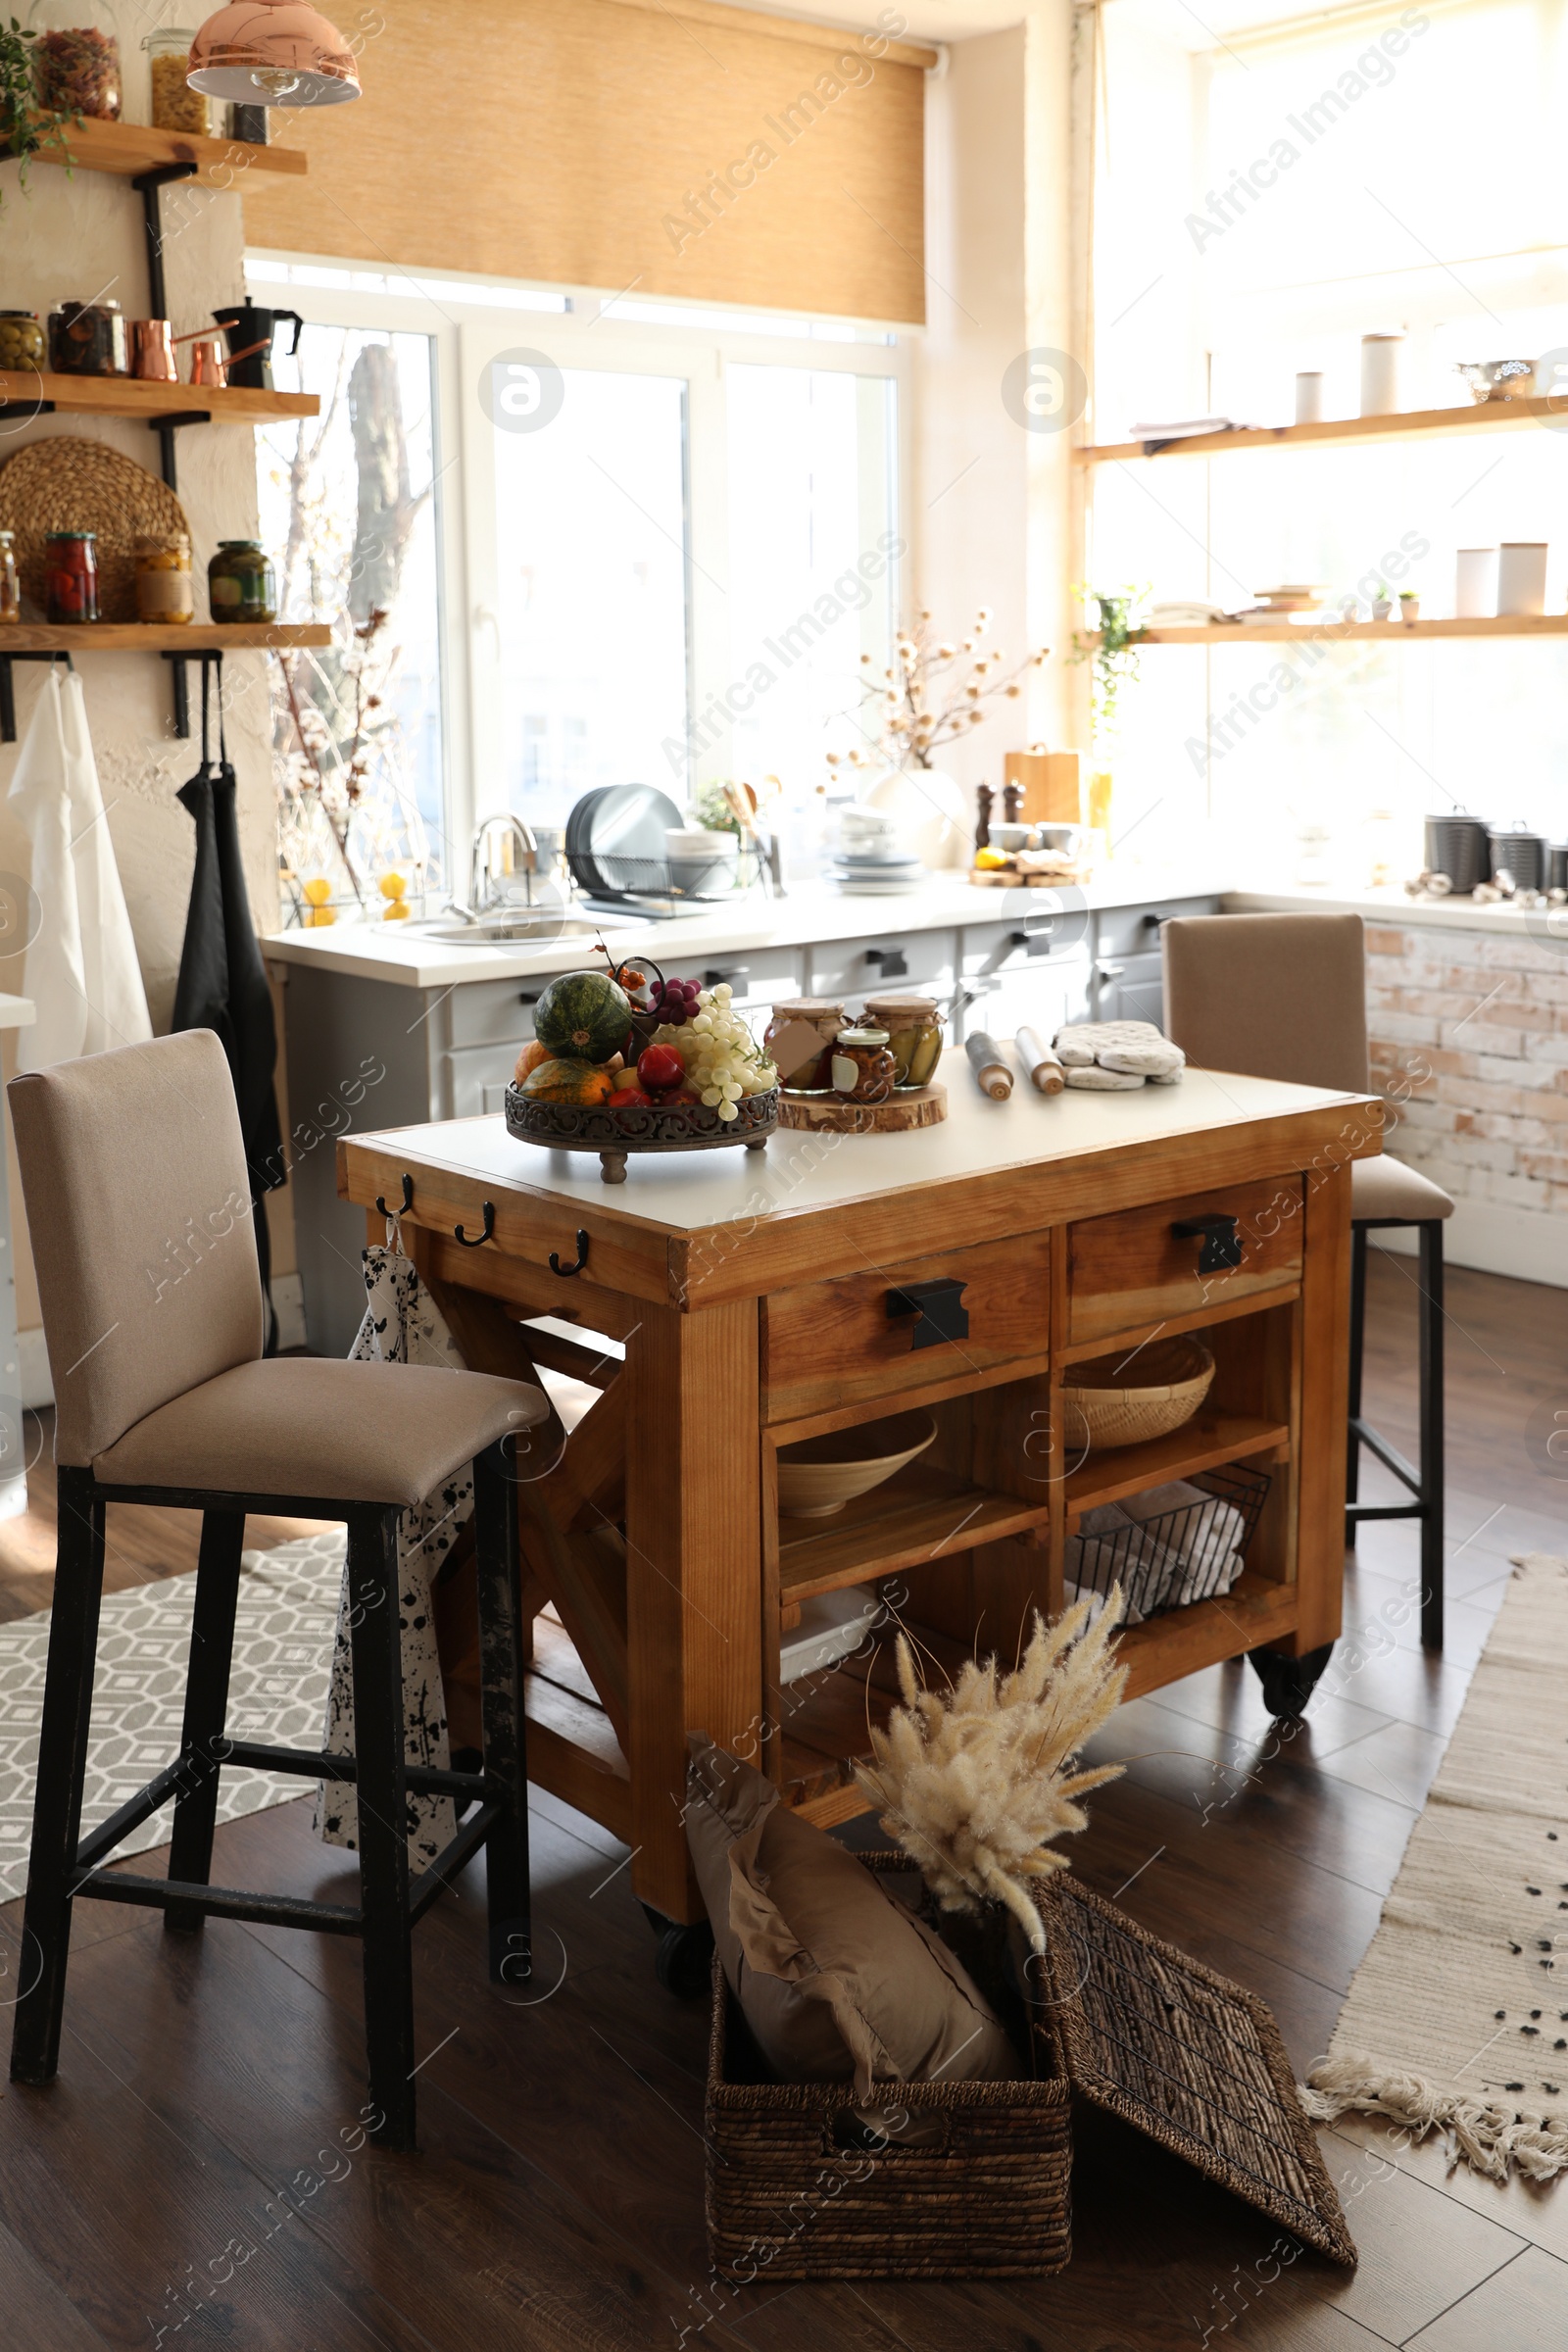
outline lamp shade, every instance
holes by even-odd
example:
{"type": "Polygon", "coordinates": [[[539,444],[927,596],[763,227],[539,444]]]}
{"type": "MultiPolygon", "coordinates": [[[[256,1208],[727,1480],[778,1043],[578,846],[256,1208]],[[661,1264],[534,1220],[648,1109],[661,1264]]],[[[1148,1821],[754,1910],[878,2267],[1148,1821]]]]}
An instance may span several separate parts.
{"type": "Polygon", "coordinates": [[[191,87],[211,96],[266,106],[317,106],[346,102],[362,95],[355,61],[339,31],[307,0],[233,0],[203,24],[191,45],[188,80],[191,87]]]}

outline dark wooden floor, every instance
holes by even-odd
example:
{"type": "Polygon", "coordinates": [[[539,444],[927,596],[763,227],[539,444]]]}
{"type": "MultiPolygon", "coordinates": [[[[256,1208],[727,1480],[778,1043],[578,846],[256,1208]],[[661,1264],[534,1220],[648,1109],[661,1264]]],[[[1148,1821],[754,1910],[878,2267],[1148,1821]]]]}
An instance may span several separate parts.
{"type": "MultiPolygon", "coordinates": [[[[1080,2123],[1073,2264],[1059,2278],[1013,2284],[828,2283],[729,2292],[710,2285],[702,2230],[702,2082],[707,2018],[656,1988],[648,1935],[615,1841],[539,1793],[535,1809],[540,1971],[524,2001],[484,1983],[480,1874],[473,1870],[418,1932],[422,2156],[383,2159],[353,2146],[362,2087],[356,1946],[218,1922],[197,1941],[167,1939],[148,1915],[84,1904],[77,1922],[61,2078],[47,2094],[10,2089],[0,2102],[0,2344],[30,2352],[220,2342],[240,2352],[462,2352],[488,2345],[581,2352],[686,2345],[775,2352],[1161,2352],[1231,2339],[1255,2352],[1564,2352],[1568,2345],[1568,2183],[1544,2193],[1446,2177],[1439,2149],[1390,2153],[1371,2125],[1324,2135],[1363,2261],[1350,2278],[1306,2256],[1275,2273],[1273,2229],[1116,2126],[1080,2123]]],[[[1424,1659],[1415,1641],[1415,1539],[1405,1529],[1367,1530],[1348,1581],[1346,1642],[1306,1724],[1288,1741],[1271,1735],[1247,1669],[1215,1669],[1124,1709],[1100,1743],[1130,1769],[1097,1797],[1076,1865],[1149,1925],[1264,1993],[1300,2066],[1326,2043],[1519,1549],[1568,1549],[1568,1489],[1532,1458],[1531,1418],[1568,1398],[1568,1298],[1558,1292],[1455,1273],[1450,1292],[1450,1641],[1441,1664],[1424,1659]]],[[[220,1830],[220,1872],[229,1883],[345,1888],[297,1804],[220,1830]]],[[[1392,1433],[1411,1444],[1413,1299],[1406,1260],[1377,1266],[1369,1403],[1392,1433]]],[[[16,1906],[0,1914],[0,1951],[16,1984],[16,1906]]],[[[169,1531],[144,1525],[135,1541],[156,1555],[169,1531]]],[[[0,1607],[22,1588],[0,1567],[0,1607]]]]}

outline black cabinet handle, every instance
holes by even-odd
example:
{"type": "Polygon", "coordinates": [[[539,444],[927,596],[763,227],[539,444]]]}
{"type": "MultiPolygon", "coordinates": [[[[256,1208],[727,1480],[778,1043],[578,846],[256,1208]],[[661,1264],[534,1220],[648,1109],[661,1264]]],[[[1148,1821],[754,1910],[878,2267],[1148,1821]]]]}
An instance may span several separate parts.
{"type": "Polygon", "coordinates": [[[1173,1223],[1170,1230],[1174,1239],[1202,1238],[1198,1267],[1200,1273],[1214,1273],[1237,1269],[1243,1264],[1243,1249],[1237,1215],[1225,1213],[1207,1213],[1173,1223]]]}
{"type": "Polygon", "coordinates": [[[544,991],[524,991],[519,994],[518,1003],[524,1006],[537,1004],[544,991]]]}
{"type": "Polygon", "coordinates": [[[712,988],[724,983],[730,983],[748,976],[750,967],[744,966],[706,969],[703,975],[704,987],[712,988]]]}
{"type": "Polygon", "coordinates": [[[912,1313],[917,1317],[911,1339],[911,1350],[963,1340],[969,1336],[969,1315],[960,1298],[966,1284],[954,1278],[943,1278],[887,1291],[887,1315],[891,1321],[912,1313]]]}
{"type": "Polygon", "coordinates": [[[883,949],[869,948],[864,953],[864,960],[868,963],[879,967],[881,977],[886,979],[907,976],[908,968],[906,954],[901,949],[883,949]]]}

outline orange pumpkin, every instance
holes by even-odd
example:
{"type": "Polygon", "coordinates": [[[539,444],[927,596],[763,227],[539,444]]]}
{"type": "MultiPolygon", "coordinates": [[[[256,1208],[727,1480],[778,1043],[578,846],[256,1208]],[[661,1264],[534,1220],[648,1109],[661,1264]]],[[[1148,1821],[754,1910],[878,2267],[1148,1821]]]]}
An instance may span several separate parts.
{"type": "Polygon", "coordinates": [[[549,1049],[536,1039],[532,1039],[522,1048],[517,1058],[514,1070],[514,1082],[520,1086],[533,1070],[552,1057],[549,1049]]]}
{"type": "Polygon", "coordinates": [[[526,1098],[589,1107],[606,1102],[618,1081],[605,1067],[582,1060],[564,1058],[545,1059],[536,1065],[522,1082],[521,1091],[526,1098]]]}

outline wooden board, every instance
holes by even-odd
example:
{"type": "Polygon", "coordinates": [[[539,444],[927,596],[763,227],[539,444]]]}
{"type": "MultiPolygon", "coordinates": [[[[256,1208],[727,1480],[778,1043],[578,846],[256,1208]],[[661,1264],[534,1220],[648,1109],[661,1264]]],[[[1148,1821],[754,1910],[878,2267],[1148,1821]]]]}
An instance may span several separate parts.
{"type": "Polygon", "coordinates": [[[297,145],[255,146],[245,142],[211,138],[120,122],[86,120],[68,125],[61,143],[42,146],[35,157],[38,162],[127,176],[183,163],[194,164],[191,184],[220,189],[240,189],[248,172],[299,178],[308,172],[307,157],[297,145]]]}
{"type": "Polygon", "coordinates": [[[1092,1454],[1065,1477],[1065,1501],[1069,1511],[1078,1512],[1232,1461],[1290,1448],[1291,1428],[1255,1414],[1203,1410],[1181,1427],[1159,1438],[1092,1454]]]}
{"type": "Polygon", "coordinates": [[[1093,868],[1088,864],[1077,864],[1049,873],[1025,872],[1013,867],[995,869],[973,868],[968,875],[969,883],[982,888],[1020,888],[1051,889],[1081,886],[1092,878],[1093,868]]]}
{"type": "Polygon", "coordinates": [[[786,1129],[856,1134],[906,1132],[938,1124],[948,1117],[947,1088],[939,1082],[929,1086],[895,1094],[887,1102],[858,1103],[836,1096],[793,1096],[786,1092],[780,1094],[778,1125],[786,1129]]]}
{"type": "Polygon", "coordinates": [[[110,651],[177,652],[267,650],[280,652],[302,647],[325,647],[331,643],[331,629],[325,624],[256,623],[252,624],[155,624],[109,622],[60,626],[24,623],[9,624],[0,635],[0,652],[52,651],[79,655],[110,651]]]}
{"type": "Polygon", "coordinates": [[[1048,1514],[1044,1494],[1034,1503],[984,1489],[965,1479],[916,1462],[829,1519],[779,1519],[779,1592],[781,1604],[873,1580],[906,1567],[948,1557],[1038,1525],[1048,1514]]]}
{"type": "Polygon", "coordinates": [[[1287,623],[1228,624],[1148,629],[1135,642],[1142,647],[1210,644],[1328,644],[1370,641],[1392,646],[1421,639],[1552,637],[1568,634],[1568,613],[1536,614],[1376,621],[1324,621],[1298,625],[1287,623]]]}
{"type": "Polygon", "coordinates": [[[0,420],[8,409],[17,408],[31,416],[41,405],[58,413],[107,416],[152,420],[172,415],[201,412],[217,422],[255,423],[290,417],[310,417],[320,413],[318,395],[275,392],[240,386],[219,387],[143,380],[131,377],[82,375],[48,371],[0,371],[0,420]]]}
{"type": "MultiPolygon", "coordinates": [[[[1560,395],[1548,398],[1416,411],[1375,416],[1322,419],[1309,423],[1228,431],[1175,439],[1157,450],[1157,457],[1208,457],[1229,452],[1286,448],[1338,447],[1560,424],[1567,413],[1560,395]]],[[[1144,442],[1083,446],[1072,452],[1078,465],[1142,460],[1147,455],[1144,442]]]]}

